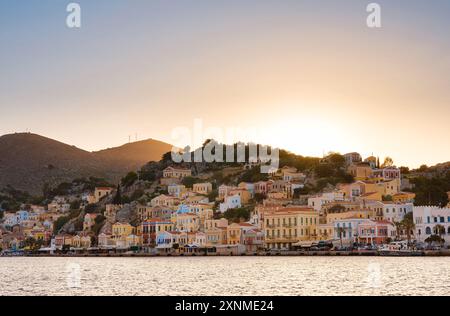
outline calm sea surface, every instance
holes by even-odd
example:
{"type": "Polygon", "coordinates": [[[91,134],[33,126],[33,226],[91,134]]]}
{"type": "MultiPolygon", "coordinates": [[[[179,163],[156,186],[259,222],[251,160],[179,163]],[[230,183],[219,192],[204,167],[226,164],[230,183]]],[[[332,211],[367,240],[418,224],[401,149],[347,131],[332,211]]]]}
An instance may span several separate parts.
{"type": "Polygon", "coordinates": [[[401,258],[389,257],[215,257],[143,258],[36,258],[19,257],[15,258],[0,258],[0,295],[207,295],[450,295],[450,258],[446,257],[401,258]]]}

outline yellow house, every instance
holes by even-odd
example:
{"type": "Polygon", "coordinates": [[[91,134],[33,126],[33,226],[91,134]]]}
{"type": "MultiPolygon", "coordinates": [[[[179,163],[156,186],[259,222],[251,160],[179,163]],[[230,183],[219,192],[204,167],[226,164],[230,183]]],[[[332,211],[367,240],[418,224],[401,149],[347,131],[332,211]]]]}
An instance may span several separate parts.
{"type": "Polygon", "coordinates": [[[125,240],[126,240],[126,245],[127,247],[131,247],[140,246],[141,244],[141,238],[139,236],[132,234],[131,234],[127,236],[125,240]]]}
{"type": "Polygon", "coordinates": [[[96,187],[94,193],[94,203],[98,203],[102,198],[110,194],[114,189],[110,187],[96,187]]]}
{"type": "Polygon", "coordinates": [[[193,184],[193,189],[192,191],[199,194],[207,194],[211,192],[212,190],[212,184],[210,183],[197,183],[193,184]]]}
{"type": "Polygon", "coordinates": [[[349,166],[347,170],[355,179],[356,180],[364,180],[371,177],[373,173],[373,170],[368,163],[359,163],[357,164],[353,164],[349,166]]]}
{"type": "Polygon", "coordinates": [[[227,228],[225,227],[213,227],[205,230],[206,238],[206,246],[209,247],[217,245],[222,245],[227,244],[227,228]]]}
{"type": "Polygon", "coordinates": [[[42,227],[36,227],[31,230],[30,235],[36,240],[46,240],[46,234],[47,236],[45,229],[42,227]]]}
{"type": "Polygon", "coordinates": [[[267,198],[270,199],[287,199],[288,197],[288,196],[287,192],[271,192],[267,193],[267,198]]]}
{"type": "Polygon", "coordinates": [[[264,213],[264,221],[265,243],[268,248],[290,248],[292,244],[301,241],[314,240],[318,240],[317,227],[319,223],[319,214],[313,208],[307,207],[299,207],[289,206],[276,211],[268,211],[264,213]]]}
{"type": "Polygon", "coordinates": [[[223,228],[228,226],[228,220],[225,218],[221,218],[219,219],[209,219],[205,221],[205,230],[207,229],[218,228],[222,227],[223,228]]]}
{"type": "Polygon", "coordinates": [[[232,245],[236,244],[240,244],[241,240],[241,228],[240,224],[236,223],[233,223],[227,227],[227,244],[232,245]]]}
{"type": "Polygon", "coordinates": [[[328,240],[333,239],[334,232],[334,228],[333,224],[319,224],[317,225],[318,239],[321,240],[328,240]]]}
{"type": "Polygon", "coordinates": [[[91,247],[91,237],[89,236],[82,236],[78,235],[72,238],[72,247],[77,248],[82,248],[86,249],[90,247],[91,247]]]}
{"type": "Polygon", "coordinates": [[[183,178],[189,176],[191,176],[192,173],[190,169],[179,168],[170,166],[163,170],[163,177],[166,178],[183,178]]]}
{"type": "Polygon", "coordinates": [[[398,193],[400,190],[401,181],[397,178],[393,178],[395,179],[385,180],[371,179],[368,181],[364,181],[364,193],[373,192],[379,192],[382,196],[385,195],[389,195],[391,196],[398,193]]]}
{"type": "Polygon", "coordinates": [[[196,232],[199,230],[200,226],[200,220],[199,216],[193,213],[175,213],[172,218],[172,220],[175,224],[176,228],[178,231],[189,232],[196,232]]]}
{"type": "Polygon", "coordinates": [[[367,189],[367,185],[365,182],[361,181],[357,181],[349,184],[339,184],[338,187],[339,188],[339,192],[343,193],[345,199],[353,199],[365,193],[367,189]]]}
{"type": "Polygon", "coordinates": [[[170,207],[178,205],[180,202],[181,201],[177,198],[172,196],[164,195],[166,194],[162,194],[154,198],[150,201],[151,206],[155,207],[156,206],[165,206],[170,207]]]}
{"type": "Polygon", "coordinates": [[[244,188],[236,188],[234,189],[229,191],[229,195],[231,196],[236,195],[240,196],[241,202],[241,204],[248,204],[251,198],[251,192],[244,188]]]}
{"type": "Polygon", "coordinates": [[[370,200],[377,201],[382,201],[382,194],[380,192],[376,191],[374,192],[369,192],[365,193],[360,196],[360,199],[370,200]]]}
{"type": "MultiPolygon", "coordinates": [[[[413,202],[415,198],[416,194],[411,192],[399,192],[399,193],[392,195],[393,202],[398,203],[404,203],[413,202]]],[[[450,195],[450,192],[446,194],[448,194],[450,195]]],[[[449,202],[450,200],[450,196],[449,197],[449,202]]],[[[450,206],[450,203],[449,204],[450,206]]]]}
{"type": "Polygon", "coordinates": [[[122,223],[118,222],[112,225],[112,237],[115,239],[123,237],[126,237],[134,233],[134,227],[128,223],[122,223]]]}
{"type": "Polygon", "coordinates": [[[396,179],[386,180],[383,182],[384,186],[385,194],[383,195],[390,195],[392,196],[400,192],[401,182],[402,181],[398,178],[394,178],[396,179]]]}
{"type": "Polygon", "coordinates": [[[137,214],[138,218],[142,221],[148,219],[152,217],[151,214],[152,214],[153,206],[139,205],[137,207],[137,214]]]}
{"type": "Polygon", "coordinates": [[[359,209],[358,210],[354,210],[342,212],[331,213],[327,213],[326,218],[326,223],[329,224],[333,224],[335,221],[344,219],[353,218],[365,218],[367,219],[374,218],[376,211],[367,209],[363,210],[359,209]]]}

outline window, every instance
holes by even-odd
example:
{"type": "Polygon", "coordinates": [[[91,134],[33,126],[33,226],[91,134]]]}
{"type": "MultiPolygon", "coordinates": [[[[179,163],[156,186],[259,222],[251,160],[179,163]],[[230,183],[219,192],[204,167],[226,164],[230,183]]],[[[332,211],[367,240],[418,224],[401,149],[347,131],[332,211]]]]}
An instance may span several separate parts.
{"type": "Polygon", "coordinates": [[[427,223],[430,223],[430,218],[431,217],[427,216],[427,223]]]}
{"type": "Polygon", "coordinates": [[[431,234],[431,228],[430,227],[426,227],[426,234],[429,235],[431,234]]]}
{"type": "Polygon", "coordinates": [[[440,217],[440,222],[443,223],[444,223],[445,220],[443,216],[440,217]]]}
{"type": "Polygon", "coordinates": [[[437,217],[434,217],[434,222],[437,223],[438,222],[437,217]]]}

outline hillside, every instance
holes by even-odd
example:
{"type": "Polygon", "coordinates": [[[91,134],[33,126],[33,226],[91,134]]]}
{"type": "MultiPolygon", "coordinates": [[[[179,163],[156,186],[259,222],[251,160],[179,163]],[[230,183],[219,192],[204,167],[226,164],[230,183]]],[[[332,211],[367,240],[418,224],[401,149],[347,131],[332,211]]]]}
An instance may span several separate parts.
{"type": "Polygon", "coordinates": [[[140,141],[126,144],[119,147],[110,148],[92,153],[97,157],[101,159],[108,159],[122,163],[126,162],[129,163],[133,171],[145,163],[151,161],[159,161],[163,154],[171,150],[172,146],[166,143],[151,139],[140,141]]]}
{"type": "Polygon", "coordinates": [[[63,182],[67,182],[76,178],[93,176],[102,178],[115,183],[125,174],[130,171],[135,170],[147,162],[160,159],[163,154],[171,149],[171,145],[153,140],[142,141],[104,150],[97,152],[89,152],[39,135],[27,133],[19,133],[0,136],[0,188],[10,185],[15,188],[35,194],[40,194],[45,183],[53,186],[63,182]]]}

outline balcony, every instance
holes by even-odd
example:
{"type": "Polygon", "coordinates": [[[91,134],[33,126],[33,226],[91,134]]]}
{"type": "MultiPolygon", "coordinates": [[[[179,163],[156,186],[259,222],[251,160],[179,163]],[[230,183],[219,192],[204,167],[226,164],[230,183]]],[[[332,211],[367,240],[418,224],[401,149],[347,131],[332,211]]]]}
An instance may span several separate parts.
{"type": "Polygon", "coordinates": [[[267,240],[281,242],[297,241],[300,238],[296,237],[287,235],[283,236],[266,236],[265,239],[267,240]]]}

